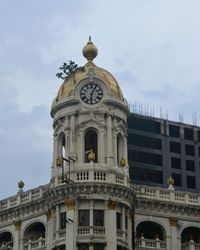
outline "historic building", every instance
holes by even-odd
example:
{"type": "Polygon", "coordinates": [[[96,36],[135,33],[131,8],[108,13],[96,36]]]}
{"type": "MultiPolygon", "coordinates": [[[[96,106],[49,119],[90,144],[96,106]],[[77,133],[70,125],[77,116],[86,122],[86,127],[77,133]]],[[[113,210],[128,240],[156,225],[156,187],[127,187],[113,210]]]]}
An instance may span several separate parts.
{"type": "MultiPolygon", "coordinates": [[[[145,131],[140,134],[142,125],[137,125],[137,119],[143,119],[134,115],[128,119],[129,131],[127,135],[127,118],[129,114],[128,105],[116,80],[108,71],[95,65],[93,61],[97,54],[97,49],[90,39],[83,49],[83,55],[88,61],[83,67],[76,70],[64,80],[52,105],[51,114],[53,121],[54,136],[53,145],[53,157],[51,179],[48,184],[28,191],[23,191],[24,183],[19,181],[19,190],[16,195],[0,201],[0,250],[6,249],[19,250],[130,250],[148,250],[152,249],[167,250],[194,250],[200,249],[199,239],[200,233],[200,197],[198,193],[175,191],[173,178],[168,178],[168,184],[164,180],[169,177],[170,171],[163,174],[164,167],[168,168],[168,163],[161,164],[158,170],[151,161],[149,169],[162,172],[162,182],[158,182],[153,173],[151,178],[147,179],[148,173],[137,174],[140,169],[148,169],[148,156],[133,151],[164,154],[164,148],[156,148],[148,147],[148,145],[164,145],[165,142],[156,141],[164,136],[161,132],[149,139],[145,131]],[[130,161],[131,180],[136,180],[131,183],[129,176],[129,165],[130,161]]],[[[160,126],[160,132],[164,126],[160,126]]]]}

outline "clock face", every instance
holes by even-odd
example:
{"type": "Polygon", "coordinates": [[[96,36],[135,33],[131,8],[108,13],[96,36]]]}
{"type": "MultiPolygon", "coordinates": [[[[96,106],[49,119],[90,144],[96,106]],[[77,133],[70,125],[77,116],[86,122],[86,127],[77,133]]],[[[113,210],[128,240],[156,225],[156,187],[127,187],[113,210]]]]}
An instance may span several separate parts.
{"type": "Polygon", "coordinates": [[[100,86],[94,83],[89,83],[85,85],[81,88],[80,92],[80,96],[82,101],[88,104],[96,104],[101,101],[101,100],[103,96],[103,92],[100,86]]]}

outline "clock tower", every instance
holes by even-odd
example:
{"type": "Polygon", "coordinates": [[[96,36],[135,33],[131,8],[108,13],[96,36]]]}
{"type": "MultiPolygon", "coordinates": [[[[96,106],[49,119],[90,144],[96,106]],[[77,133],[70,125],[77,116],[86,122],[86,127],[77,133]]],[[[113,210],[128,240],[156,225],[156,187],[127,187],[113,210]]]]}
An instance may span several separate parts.
{"type": "Polygon", "coordinates": [[[109,72],[102,68],[96,66],[93,61],[99,52],[90,37],[88,42],[83,49],[83,55],[87,59],[87,63],[82,67],[71,73],[64,81],[60,88],[56,97],[53,102],[51,110],[51,115],[53,119],[54,137],[53,163],[52,166],[51,187],[47,194],[50,209],[56,217],[61,216],[61,224],[57,223],[54,229],[55,233],[62,231],[62,225],[66,230],[66,244],[64,245],[54,241],[54,247],[70,250],[74,249],[83,250],[101,250],[132,249],[132,224],[133,194],[129,184],[129,173],[127,157],[127,123],[128,105],[116,80],[109,72]]]}

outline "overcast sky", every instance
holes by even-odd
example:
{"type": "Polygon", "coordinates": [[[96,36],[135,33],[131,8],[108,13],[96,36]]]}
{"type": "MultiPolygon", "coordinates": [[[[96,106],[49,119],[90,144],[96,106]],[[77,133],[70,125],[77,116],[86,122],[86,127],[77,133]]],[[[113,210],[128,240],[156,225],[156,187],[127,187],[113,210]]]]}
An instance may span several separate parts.
{"type": "Polygon", "coordinates": [[[18,191],[17,183],[21,178],[25,183],[25,190],[47,183],[50,179],[52,158],[52,120],[49,115],[51,104],[62,82],[55,76],[59,67],[64,61],[73,60],[82,66],[86,62],[82,55],[82,48],[86,43],[90,34],[99,51],[95,63],[111,72],[118,80],[125,96],[129,102],[147,105],[154,108],[155,114],[159,116],[161,106],[163,117],[168,113],[168,119],[178,120],[179,113],[183,114],[184,121],[192,124],[194,111],[200,125],[200,64],[200,14],[200,0],[103,0],[99,1],[85,0],[70,1],[62,0],[0,0],[0,139],[0,199],[13,195],[18,191]]]}

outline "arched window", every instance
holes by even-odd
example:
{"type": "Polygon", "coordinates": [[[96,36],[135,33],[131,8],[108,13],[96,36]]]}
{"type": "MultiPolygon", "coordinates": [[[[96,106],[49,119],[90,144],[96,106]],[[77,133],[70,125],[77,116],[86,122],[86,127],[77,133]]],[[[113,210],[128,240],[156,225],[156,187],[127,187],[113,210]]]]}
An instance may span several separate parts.
{"type": "Polygon", "coordinates": [[[44,224],[40,222],[33,222],[33,224],[29,225],[27,229],[25,230],[23,239],[24,241],[24,249],[28,249],[28,245],[31,240],[32,245],[33,244],[38,244],[45,245],[45,238],[46,230],[44,224]]]}
{"type": "Polygon", "coordinates": [[[164,230],[161,225],[158,224],[154,222],[149,221],[146,221],[142,222],[138,225],[136,230],[137,234],[137,238],[139,238],[143,235],[145,239],[155,239],[157,235],[157,237],[161,240],[165,240],[165,234],[164,230]]]}
{"type": "Polygon", "coordinates": [[[200,228],[194,227],[188,227],[184,229],[181,234],[181,239],[182,243],[186,243],[190,241],[191,239],[195,242],[197,242],[195,243],[199,242],[200,238],[200,228]]]}
{"type": "Polygon", "coordinates": [[[92,149],[94,154],[95,152],[95,158],[94,162],[97,162],[98,160],[98,139],[97,132],[92,128],[88,130],[85,134],[84,142],[85,142],[84,150],[85,152],[85,162],[89,162],[88,158],[88,154],[92,149]]]}
{"type": "Polygon", "coordinates": [[[58,156],[62,157],[60,156],[62,156],[66,158],[66,144],[65,135],[66,134],[62,133],[59,135],[58,142],[58,156]]]}
{"type": "Polygon", "coordinates": [[[0,233],[0,249],[11,249],[13,246],[13,238],[11,233],[9,232],[4,232],[0,233]]]}
{"type": "Polygon", "coordinates": [[[120,161],[122,158],[123,156],[124,158],[124,143],[122,135],[119,133],[117,136],[117,161],[118,165],[120,165],[120,161]]]}

